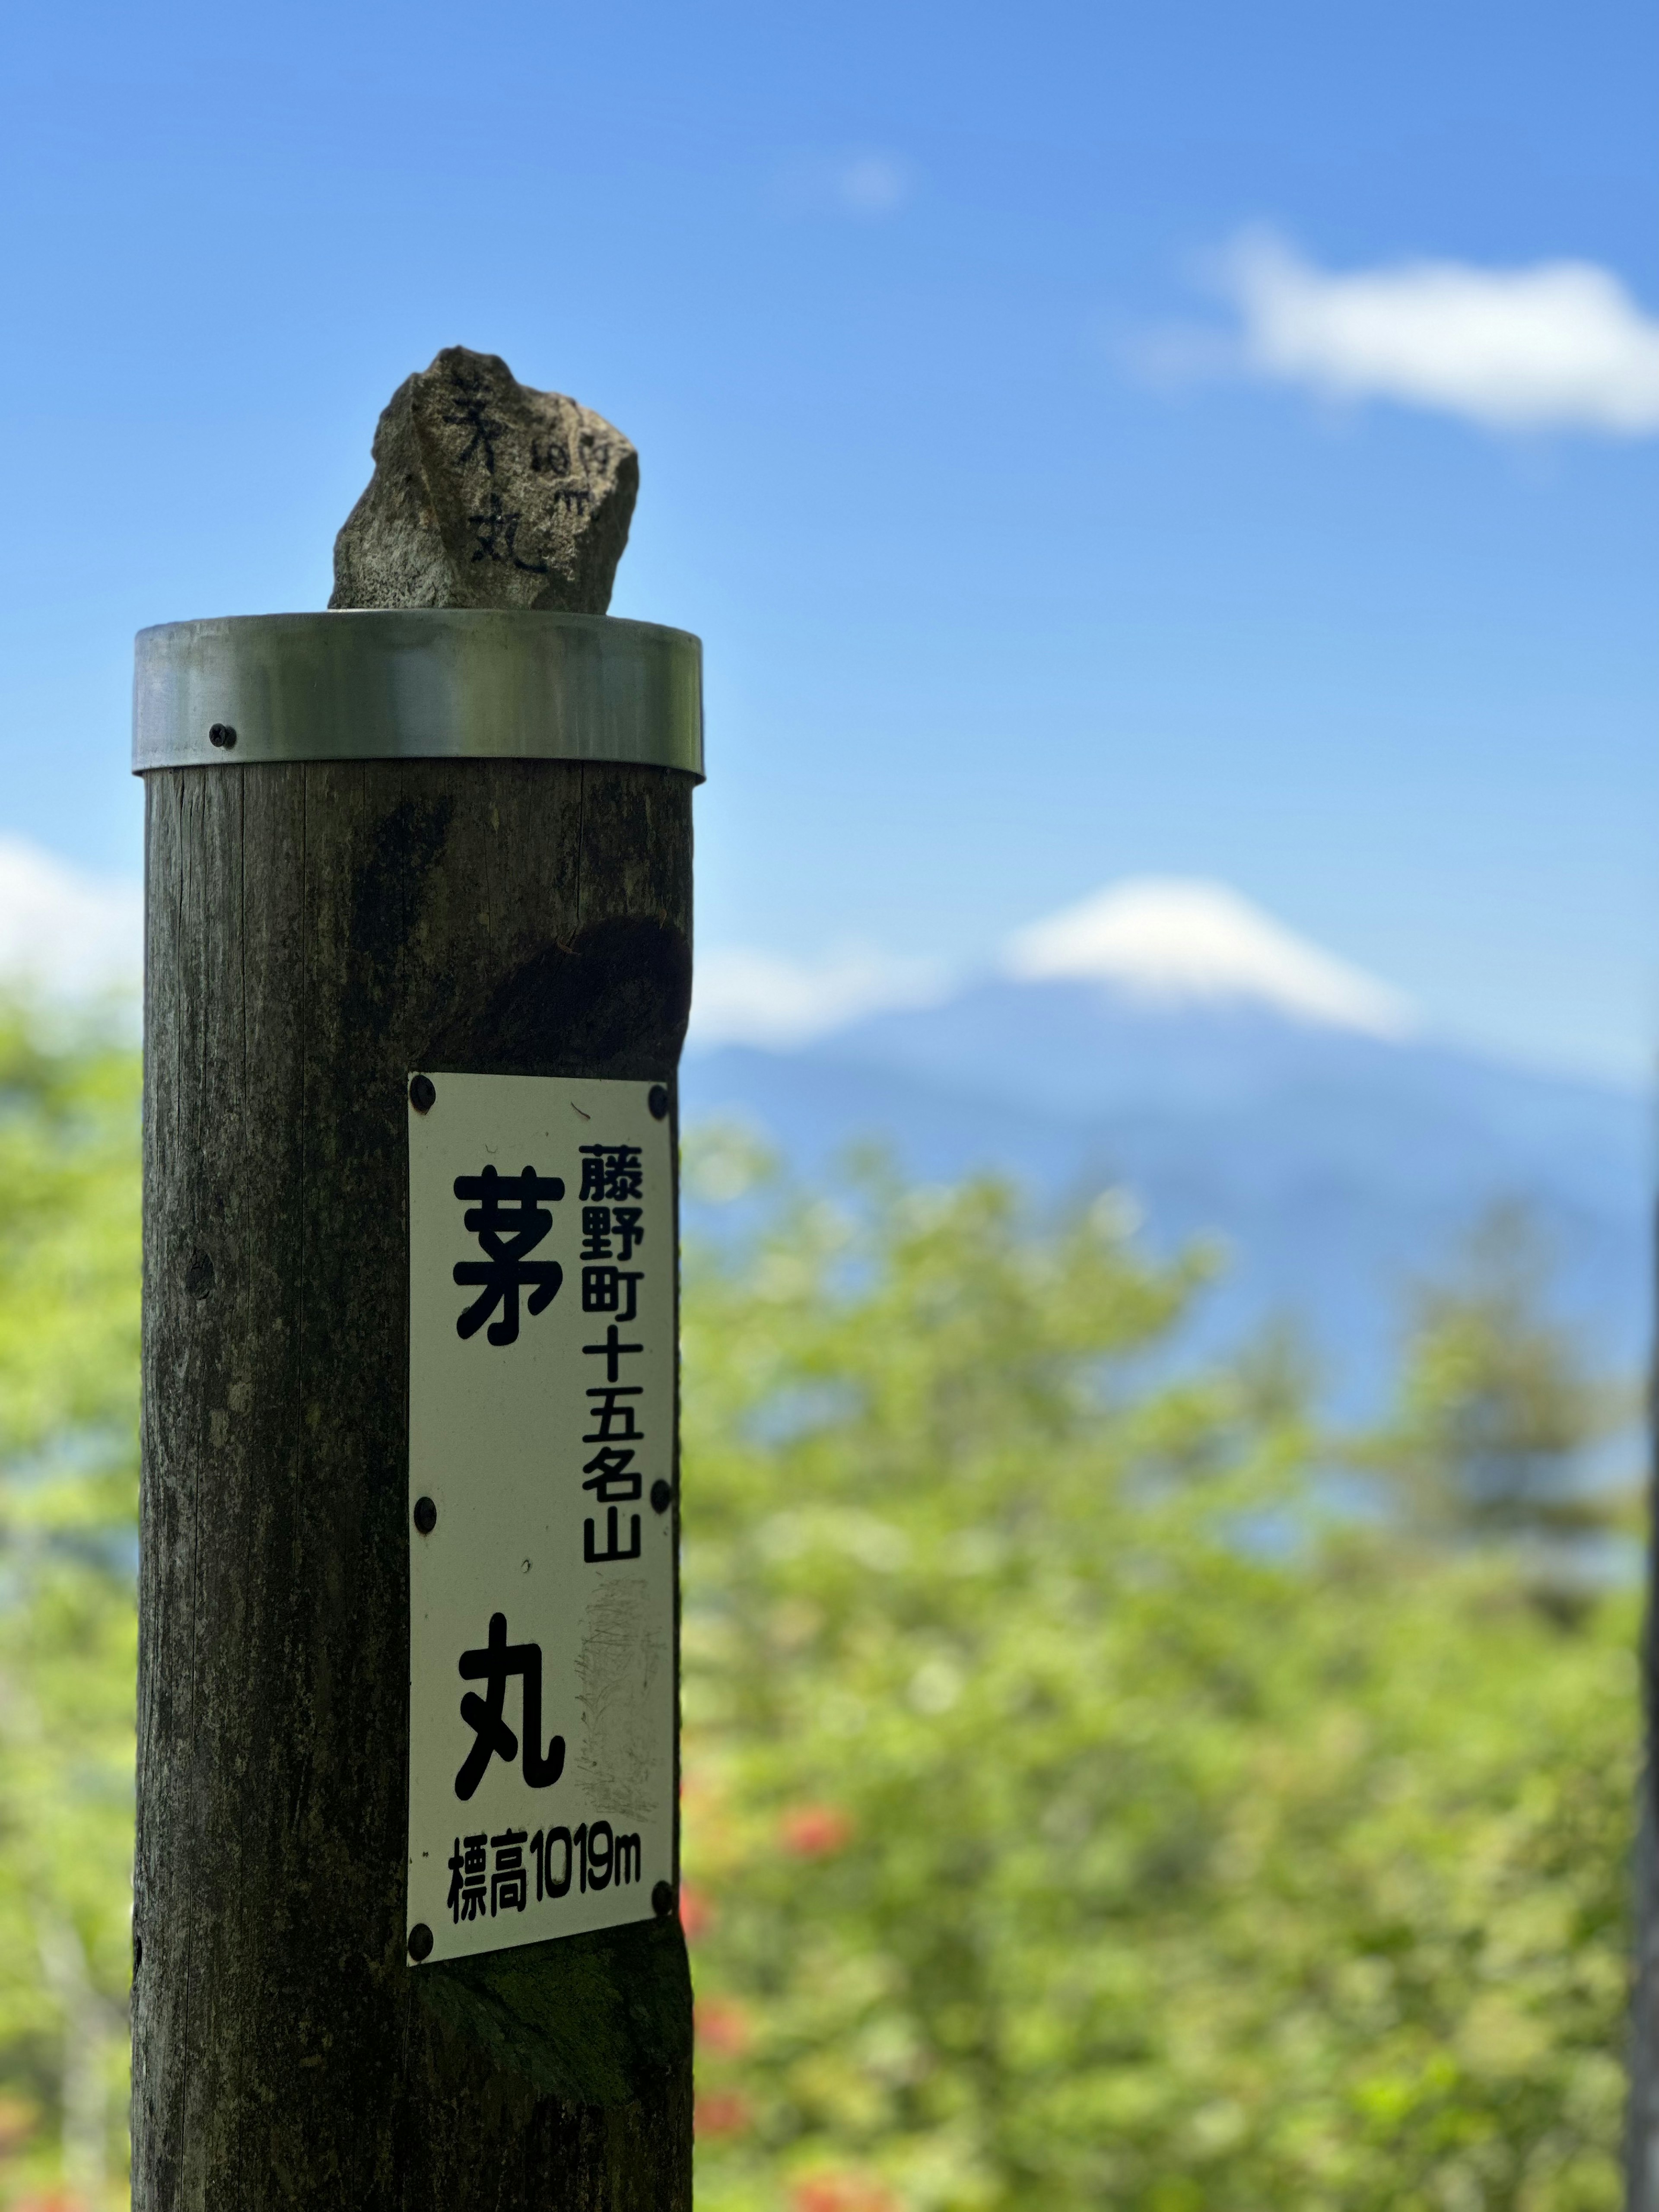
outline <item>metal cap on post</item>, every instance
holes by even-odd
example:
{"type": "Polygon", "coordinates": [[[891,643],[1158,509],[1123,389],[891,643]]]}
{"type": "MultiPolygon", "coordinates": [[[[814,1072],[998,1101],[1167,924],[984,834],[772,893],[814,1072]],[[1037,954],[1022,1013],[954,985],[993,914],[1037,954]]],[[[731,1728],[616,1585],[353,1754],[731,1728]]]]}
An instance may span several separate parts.
{"type": "Polygon", "coordinates": [[[132,762],[134,772],[218,763],[438,758],[586,761],[675,769],[703,780],[701,641],[683,630],[616,618],[517,610],[423,609],[335,611],[172,623],[140,632],[136,645],[132,762]]]}
{"type": "MultiPolygon", "coordinates": [[[[678,1303],[675,1074],[690,999],[690,793],[702,775],[700,646],[684,632],[537,605],[410,605],[164,625],[138,638],[133,760],[146,790],[145,1319],[132,2182],[138,2212],[335,2204],[397,2211],[677,2212],[690,2203],[691,2005],[678,1896],[678,1303]]],[[[425,374],[471,397],[490,467],[514,400],[500,363],[455,349],[425,374]]],[[[516,388],[530,438],[607,430],[574,403],[516,388]]],[[[471,505],[536,583],[555,556],[477,497],[471,505]]],[[[362,574],[385,571],[366,497],[340,541],[362,574]]],[[[631,453],[613,434],[589,474],[627,490],[631,453]]]]}

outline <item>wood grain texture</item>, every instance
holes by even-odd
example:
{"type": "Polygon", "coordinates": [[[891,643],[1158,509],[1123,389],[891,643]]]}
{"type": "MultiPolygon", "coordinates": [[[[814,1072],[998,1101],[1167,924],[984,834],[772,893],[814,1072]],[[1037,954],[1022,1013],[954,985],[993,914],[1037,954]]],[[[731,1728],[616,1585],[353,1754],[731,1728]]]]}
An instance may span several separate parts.
{"type": "Polygon", "coordinates": [[[405,1085],[413,1067],[673,1080],[690,1000],[690,779],[670,771],[550,763],[380,763],[203,767],[147,778],[144,1358],[133,2122],[137,2212],[228,2212],[288,2205],[409,2212],[675,2212],[690,2203],[690,2000],[683,1936],[672,1920],[413,1970],[404,1961],[408,1607],[405,1085]]]}

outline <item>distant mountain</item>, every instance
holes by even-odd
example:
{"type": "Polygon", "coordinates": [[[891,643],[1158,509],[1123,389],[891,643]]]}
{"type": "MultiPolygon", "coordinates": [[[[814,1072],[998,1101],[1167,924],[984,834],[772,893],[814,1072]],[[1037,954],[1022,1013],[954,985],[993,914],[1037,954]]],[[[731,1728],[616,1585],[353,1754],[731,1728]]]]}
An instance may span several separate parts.
{"type": "Polygon", "coordinates": [[[988,1166],[1013,1174],[1046,1206],[1079,1204],[1107,1186],[1126,1186],[1140,1206],[1155,1249],[1218,1232],[1233,1249],[1227,1280],[1206,1304],[1200,1334],[1214,1343],[1274,1316],[1294,1317],[1321,1358],[1334,1401],[1352,1409],[1373,1401],[1388,1375],[1405,1283],[1443,1261],[1460,1235],[1494,1200],[1524,1199],[1544,1230],[1556,1260],[1559,1305],[1610,1367],[1634,1370],[1647,1356],[1650,1146],[1648,1101],[1638,1091],[1512,1067],[1421,1037],[1399,996],[1295,939],[1218,887],[1163,884],[1121,887],[1020,934],[996,972],[925,1006],[869,1013],[786,1050],[735,1042],[690,1052],[682,1078],[687,1119],[736,1115],[762,1126],[799,1170],[814,1176],[852,1139],[882,1137],[915,1178],[941,1181],[988,1166]]]}

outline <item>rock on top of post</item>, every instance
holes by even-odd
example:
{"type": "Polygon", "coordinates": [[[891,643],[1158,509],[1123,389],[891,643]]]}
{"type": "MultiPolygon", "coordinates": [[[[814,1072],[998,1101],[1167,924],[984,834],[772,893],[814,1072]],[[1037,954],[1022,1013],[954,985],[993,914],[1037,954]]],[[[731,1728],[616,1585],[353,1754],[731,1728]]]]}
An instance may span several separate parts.
{"type": "Polygon", "coordinates": [[[373,443],[374,475],[336,538],[332,608],[342,609],[410,607],[520,608],[604,614],[626,541],[638,487],[638,455],[629,441],[602,417],[566,396],[522,386],[498,356],[451,346],[400,386],[380,418],[373,443]]]}

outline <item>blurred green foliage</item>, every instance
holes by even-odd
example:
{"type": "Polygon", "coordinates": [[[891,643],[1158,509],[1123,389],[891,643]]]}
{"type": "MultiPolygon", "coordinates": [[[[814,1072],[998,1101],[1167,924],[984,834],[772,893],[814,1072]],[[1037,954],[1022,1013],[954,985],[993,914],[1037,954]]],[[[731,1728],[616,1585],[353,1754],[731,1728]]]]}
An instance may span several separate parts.
{"type": "Polygon", "coordinates": [[[137,1054],[98,1035],[56,1034],[14,1009],[0,1018],[0,2184],[12,2198],[63,2187],[79,2203],[124,2199],[127,1993],[130,1981],[139,1271],[139,1074],[137,1054]]]}
{"type": "MultiPolygon", "coordinates": [[[[690,1170],[757,1224],[691,1259],[686,1292],[686,1895],[699,2020],[699,2203],[708,2212],[966,2212],[969,2207],[1590,2209],[1615,2203],[1626,1948],[1626,1864],[1637,1722],[1629,1594],[1550,1604],[1498,1538],[1547,1523],[1605,1408],[1516,1265],[1480,1255],[1420,1297],[1395,1410],[1376,1437],[1332,1441],[1311,1428],[1294,1358],[1279,1346],[1194,1376],[1170,1347],[1210,1262],[1149,1263],[1109,1194],[1060,1235],[1041,1234],[997,1185],[907,1193],[868,1165],[839,1202],[744,1200],[757,1164],[731,1135],[710,1137],[690,1170]],[[1393,1510],[1359,1519],[1330,1477],[1358,1463],[1387,1487],[1393,1510]]],[[[0,2197],[15,2204],[118,2203],[130,1914],[137,1276],[137,1070],[128,1050],[0,1023],[0,2197]]]]}
{"type": "MultiPolygon", "coordinates": [[[[1541,1607],[1507,1553],[1436,1548],[1401,1515],[1370,1529],[1320,1508],[1322,1453],[1278,1360],[1183,1380],[1158,1355],[1202,1271],[1139,1257],[1109,1200],[1055,1237],[1033,1233],[996,1185],[909,1194],[867,1180],[842,1206],[806,1201],[691,1264],[685,1307],[685,1863],[699,2019],[699,2203],[704,2212],[882,2212],[884,2207],[1355,2208],[1600,2207],[1615,2204],[1637,1698],[1629,1597],[1541,1607]]],[[[1497,1402],[1491,1363],[1447,1381],[1446,1311],[1420,1318],[1397,1422],[1455,1485],[1470,1395],[1497,1402]]],[[[1585,1436],[1582,1420],[1553,1437],[1556,1466],[1585,1436]]],[[[1482,1310],[1504,1320],[1506,1276],[1482,1310]]],[[[715,1175],[735,1186],[728,1138],[715,1175]]]]}
{"type": "Polygon", "coordinates": [[[1357,1456],[1382,1473],[1400,1498],[1408,1525],[1443,1542],[1472,1538],[1507,1544],[1519,1565],[1559,1588],[1570,1584],[1588,1540],[1629,1522],[1632,1495],[1584,1480],[1585,1449],[1628,1430],[1639,1414],[1639,1390],[1593,1373],[1580,1342],[1549,1313],[1549,1249],[1536,1224],[1521,1206],[1502,1203],[1479,1220],[1439,1275],[1416,1283],[1409,1297],[1407,1353],[1395,1408],[1382,1431],[1361,1443],[1357,1456]]]}

